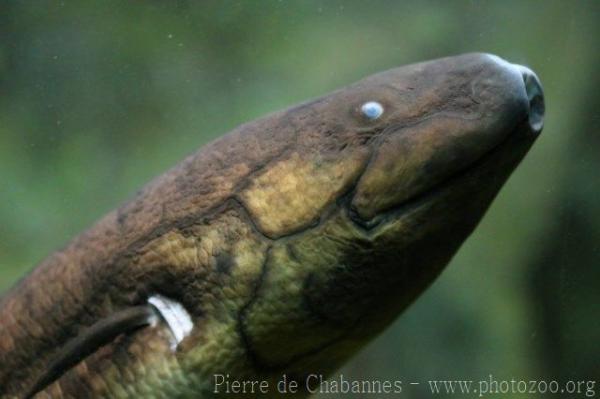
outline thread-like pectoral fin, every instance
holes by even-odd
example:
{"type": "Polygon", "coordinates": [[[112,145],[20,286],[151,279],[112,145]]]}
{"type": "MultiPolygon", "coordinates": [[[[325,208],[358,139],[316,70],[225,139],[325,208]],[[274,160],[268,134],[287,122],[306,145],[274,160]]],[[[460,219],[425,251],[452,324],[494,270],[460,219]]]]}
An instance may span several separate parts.
{"type": "Polygon", "coordinates": [[[159,316],[155,308],[151,305],[144,305],[127,308],[97,322],[88,328],[81,334],[66,343],[59,351],[43,373],[37,379],[24,397],[29,399],[58,379],[67,371],[75,366],[83,359],[112,341],[120,335],[130,333],[142,327],[154,324],[159,320],[159,316]]]}

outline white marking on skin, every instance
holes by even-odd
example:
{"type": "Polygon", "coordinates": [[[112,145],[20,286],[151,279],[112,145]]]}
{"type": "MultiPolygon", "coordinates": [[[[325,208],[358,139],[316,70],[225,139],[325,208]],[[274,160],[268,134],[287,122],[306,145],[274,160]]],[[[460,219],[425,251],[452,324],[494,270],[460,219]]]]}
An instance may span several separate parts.
{"type": "Polygon", "coordinates": [[[174,301],[159,294],[157,294],[148,298],[148,302],[156,308],[170,329],[174,339],[171,343],[171,349],[175,350],[178,345],[184,338],[190,334],[194,326],[190,315],[182,305],[178,302],[174,301]]]}

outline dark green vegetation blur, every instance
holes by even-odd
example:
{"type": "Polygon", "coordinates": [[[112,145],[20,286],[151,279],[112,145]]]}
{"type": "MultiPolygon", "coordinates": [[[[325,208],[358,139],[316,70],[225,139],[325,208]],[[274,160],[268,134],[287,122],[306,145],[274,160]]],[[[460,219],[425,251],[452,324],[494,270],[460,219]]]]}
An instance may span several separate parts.
{"type": "Polygon", "coordinates": [[[434,379],[534,379],[582,380],[600,377],[600,112],[599,69],[600,1],[401,2],[397,1],[126,2],[114,1],[3,2],[0,10],[0,291],[4,291],[39,261],[135,192],[141,185],[205,143],[241,123],[343,86],[371,73],[412,62],[472,51],[491,52],[536,70],[544,86],[548,106],[544,132],[500,194],[484,220],[437,282],[389,329],[342,370],[346,378],[415,381],[421,386],[404,386],[404,398],[429,397],[427,380],[434,379]]]}

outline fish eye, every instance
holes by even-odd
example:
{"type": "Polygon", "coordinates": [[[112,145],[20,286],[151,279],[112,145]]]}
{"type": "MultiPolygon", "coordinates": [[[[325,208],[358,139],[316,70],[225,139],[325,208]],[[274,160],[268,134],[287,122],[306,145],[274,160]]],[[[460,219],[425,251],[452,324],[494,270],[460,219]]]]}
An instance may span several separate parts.
{"type": "Polygon", "coordinates": [[[370,101],[365,103],[361,106],[361,111],[364,116],[370,120],[374,120],[378,118],[383,114],[384,110],[383,106],[378,102],[374,101],[370,101]]]}

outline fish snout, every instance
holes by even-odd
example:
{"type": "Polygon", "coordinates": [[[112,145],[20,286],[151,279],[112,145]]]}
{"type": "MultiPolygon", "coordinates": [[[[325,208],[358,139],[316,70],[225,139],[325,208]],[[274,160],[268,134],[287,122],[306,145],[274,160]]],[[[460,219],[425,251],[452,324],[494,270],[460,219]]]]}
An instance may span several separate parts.
{"type": "Polygon", "coordinates": [[[524,66],[516,64],[513,64],[521,74],[529,106],[528,111],[528,118],[529,126],[534,133],[538,133],[542,130],[544,122],[545,104],[543,90],[539,79],[535,73],[530,69],[524,66]]]}

